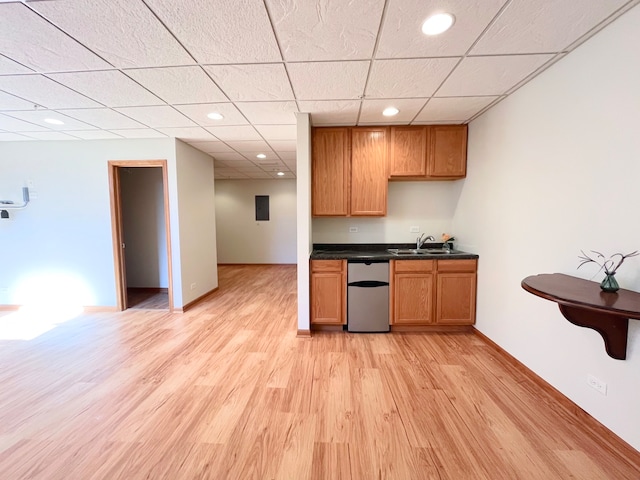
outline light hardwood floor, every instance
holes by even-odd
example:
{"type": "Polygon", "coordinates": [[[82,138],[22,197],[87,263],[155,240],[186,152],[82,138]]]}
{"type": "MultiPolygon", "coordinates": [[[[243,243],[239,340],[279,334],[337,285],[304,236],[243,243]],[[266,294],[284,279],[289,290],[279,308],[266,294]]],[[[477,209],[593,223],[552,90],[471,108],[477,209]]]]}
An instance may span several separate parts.
{"type": "Polygon", "coordinates": [[[626,455],[616,453],[608,436],[596,437],[527,376],[504,360],[503,356],[476,335],[431,333],[354,334],[339,332],[315,333],[312,338],[296,338],[296,272],[294,266],[225,266],[219,268],[220,290],[185,314],[142,310],[111,314],[85,314],[29,341],[0,341],[0,476],[1,480],[34,479],[220,479],[346,479],[363,480],[386,479],[493,479],[639,479],[640,456],[628,449],[626,455]]]}

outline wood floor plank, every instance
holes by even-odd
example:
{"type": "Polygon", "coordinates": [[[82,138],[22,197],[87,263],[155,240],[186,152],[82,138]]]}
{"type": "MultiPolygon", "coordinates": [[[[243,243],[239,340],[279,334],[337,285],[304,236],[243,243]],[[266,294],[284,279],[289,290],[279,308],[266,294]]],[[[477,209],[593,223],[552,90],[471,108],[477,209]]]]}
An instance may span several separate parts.
{"type": "MultiPolygon", "coordinates": [[[[411,332],[365,335],[340,331],[315,333],[311,338],[297,338],[296,266],[220,266],[218,290],[183,314],[149,310],[84,314],[30,340],[0,340],[0,480],[216,479],[485,480],[544,479],[639,480],[640,457],[612,434],[597,435],[603,428],[559,402],[522,369],[516,368],[488,342],[473,333],[411,332]]],[[[2,312],[0,322],[11,316],[2,312]]]]}

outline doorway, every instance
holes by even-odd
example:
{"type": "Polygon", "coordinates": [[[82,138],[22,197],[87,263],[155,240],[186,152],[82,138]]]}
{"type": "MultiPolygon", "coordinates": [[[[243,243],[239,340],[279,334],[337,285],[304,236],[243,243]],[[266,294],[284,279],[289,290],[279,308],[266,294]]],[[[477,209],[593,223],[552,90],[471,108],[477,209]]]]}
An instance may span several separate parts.
{"type": "Polygon", "coordinates": [[[171,255],[168,191],[167,168],[167,160],[155,160],[135,161],[108,161],[109,173],[114,263],[117,308],[121,311],[130,308],[168,309],[172,313],[173,305],[171,255]]]}

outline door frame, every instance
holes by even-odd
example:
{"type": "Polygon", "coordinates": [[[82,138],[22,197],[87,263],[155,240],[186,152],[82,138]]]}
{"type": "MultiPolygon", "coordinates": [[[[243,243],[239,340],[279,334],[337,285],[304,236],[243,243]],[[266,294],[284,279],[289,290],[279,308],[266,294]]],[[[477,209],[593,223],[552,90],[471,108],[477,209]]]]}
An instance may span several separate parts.
{"type": "Polygon", "coordinates": [[[168,290],[169,312],[174,312],[171,243],[171,235],[169,208],[167,160],[108,160],[112,236],[114,259],[114,269],[115,275],[117,310],[122,311],[127,309],[127,303],[125,259],[123,252],[124,239],[122,221],[122,206],[119,169],[124,168],[153,167],[162,169],[163,187],[163,205],[165,221],[165,229],[167,252],[168,290]]]}

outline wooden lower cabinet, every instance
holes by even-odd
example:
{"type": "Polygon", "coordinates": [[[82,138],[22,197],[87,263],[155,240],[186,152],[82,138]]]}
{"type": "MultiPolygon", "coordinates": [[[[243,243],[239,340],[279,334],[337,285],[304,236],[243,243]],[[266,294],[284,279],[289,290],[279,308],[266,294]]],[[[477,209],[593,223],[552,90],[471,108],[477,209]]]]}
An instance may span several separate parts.
{"type": "Polygon", "coordinates": [[[346,260],[311,260],[310,267],[311,272],[310,291],[310,316],[311,324],[336,325],[341,325],[346,324],[346,260]]]}
{"type": "Polygon", "coordinates": [[[473,259],[463,260],[396,260],[391,262],[391,323],[397,325],[471,325],[475,323],[477,260],[473,259]]]}
{"type": "Polygon", "coordinates": [[[435,262],[431,260],[396,260],[391,262],[391,286],[390,290],[391,298],[390,304],[392,324],[403,325],[431,324],[434,320],[434,275],[433,270],[435,262]]]}

